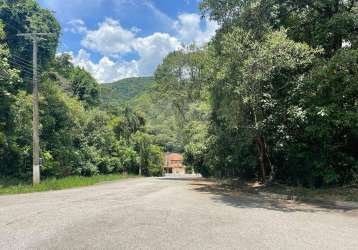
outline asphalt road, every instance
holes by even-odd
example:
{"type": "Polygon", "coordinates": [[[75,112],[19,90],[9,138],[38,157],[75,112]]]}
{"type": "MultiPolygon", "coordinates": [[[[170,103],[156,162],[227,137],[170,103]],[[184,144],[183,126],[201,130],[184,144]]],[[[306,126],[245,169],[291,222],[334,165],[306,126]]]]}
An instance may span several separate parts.
{"type": "Polygon", "coordinates": [[[358,249],[358,211],[332,209],[261,198],[243,194],[232,196],[207,187],[211,184],[200,179],[196,180],[161,178],[149,178],[147,179],[135,179],[70,190],[0,197],[0,249],[148,249],[295,249],[358,249]]]}

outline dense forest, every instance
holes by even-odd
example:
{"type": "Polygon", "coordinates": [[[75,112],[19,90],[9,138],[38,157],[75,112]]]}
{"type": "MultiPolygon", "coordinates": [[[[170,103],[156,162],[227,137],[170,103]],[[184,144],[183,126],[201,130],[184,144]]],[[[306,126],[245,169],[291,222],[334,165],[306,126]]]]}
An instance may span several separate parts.
{"type": "Polygon", "coordinates": [[[257,178],[267,183],[274,181],[294,185],[317,187],[358,183],[358,6],[356,1],[325,0],[295,1],[271,0],[267,1],[251,0],[203,0],[200,5],[203,15],[216,21],[221,25],[216,35],[205,48],[190,47],[170,54],[158,68],[155,74],[156,83],[156,95],[170,103],[171,108],[175,109],[177,129],[181,131],[186,163],[193,166],[205,176],[257,178]]]}
{"type": "Polygon", "coordinates": [[[70,56],[65,54],[55,57],[61,29],[59,24],[50,11],[43,9],[33,0],[18,0],[16,1],[0,1],[0,60],[1,64],[0,81],[0,176],[4,176],[22,179],[31,179],[32,173],[32,102],[31,98],[32,68],[32,42],[16,35],[20,33],[33,32],[50,32],[56,35],[39,44],[40,104],[42,177],[63,177],[71,175],[91,176],[101,173],[128,173],[150,175],[160,175],[163,158],[162,149],[154,143],[153,137],[147,133],[146,122],[142,116],[126,106],[105,106],[101,100],[101,87],[92,76],[82,69],[73,65],[70,56]]]}
{"type": "Polygon", "coordinates": [[[116,106],[130,102],[134,99],[149,92],[154,84],[154,77],[134,77],[120,80],[112,83],[108,83],[100,85],[100,99],[104,105],[112,106],[116,106]]]}
{"type": "Polygon", "coordinates": [[[205,176],[258,179],[266,183],[276,182],[311,187],[358,184],[358,3],[354,0],[203,0],[200,5],[203,16],[220,23],[220,27],[213,39],[202,48],[194,44],[169,54],[158,67],[153,77],[128,79],[100,86],[89,73],[73,65],[69,55],[55,56],[61,28],[51,12],[41,8],[34,0],[0,1],[0,52],[1,62],[0,83],[0,175],[27,179],[31,174],[31,66],[32,50],[31,43],[14,34],[32,31],[50,32],[58,34],[40,45],[41,101],[41,155],[43,159],[42,175],[60,177],[71,175],[94,175],[100,173],[128,172],[149,175],[160,175],[164,151],[181,152],[185,155],[185,163],[205,176]]]}

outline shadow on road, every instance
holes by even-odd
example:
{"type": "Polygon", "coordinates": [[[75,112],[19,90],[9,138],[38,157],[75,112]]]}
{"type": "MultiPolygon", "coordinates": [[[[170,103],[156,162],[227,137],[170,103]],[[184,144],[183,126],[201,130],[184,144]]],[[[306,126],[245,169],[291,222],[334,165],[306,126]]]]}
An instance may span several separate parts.
{"type": "Polygon", "coordinates": [[[358,216],[358,209],[344,206],[338,206],[334,204],[324,203],[310,203],[288,200],[273,198],[268,195],[262,195],[255,193],[250,193],[245,191],[235,190],[220,185],[213,181],[197,180],[191,184],[193,190],[198,192],[212,194],[211,198],[216,202],[239,208],[259,208],[284,212],[309,212],[313,213],[320,212],[324,212],[328,213],[333,212],[338,213],[336,212],[344,213],[348,215],[358,216]]]}

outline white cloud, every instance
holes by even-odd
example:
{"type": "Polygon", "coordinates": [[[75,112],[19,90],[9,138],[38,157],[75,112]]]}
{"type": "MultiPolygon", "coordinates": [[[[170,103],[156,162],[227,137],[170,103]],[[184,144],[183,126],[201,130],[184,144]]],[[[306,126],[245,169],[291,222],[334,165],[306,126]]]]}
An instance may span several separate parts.
{"type": "Polygon", "coordinates": [[[83,20],[79,19],[76,19],[69,22],[68,23],[69,26],[64,29],[65,32],[79,33],[79,34],[88,32],[87,31],[87,28],[83,20]]]}
{"type": "Polygon", "coordinates": [[[72,62],[76,65],[84,69],[90,73],[95,78],[101,83],[106,83],[111,82],[125,78],[138,76],[138,67],[136,61],[122,61],[114,62],[109,58],[105,56],[97,63],[92,62],[90,58],[90,54],[84,50],[82,48],[75,57],[72,52],[71,54],[73,58],[72,62]]]}
{"type": "MultiPolygon", "coordinates": [[[[172,22],[173,32],[175,36],[165,33],[157,32],[151,35],[144,37],[138,37],[136,33],[140,30],[135,27],[128,29],[123,28],[119,21],[107,17],[104,22],[100,23],[97,30],[89,30],[82,20],[74,20],[70,22],[69,32],[84,34],[81,44],[85,49],[100,53],[102,57],[96,64],[92,61],[88,52],[83,49],[80,50],[76,56],[73,56],[73,63],[87,70],[100,82],[110,82],[128,77],[152,75],[158,65],[162,62],[163,58],[171,52],[182,48],[182,44],[189,44],[194,43],[199,46],[202,46],[209,41],[219,27],[217,23],[207,20],[202,20],[198,14],[192,14],[186,13],[178,16],[178,20],[172,22]],[[126,61],[120,58],[129,53],[135,53],[139,56],[137,60],[126,61]]],[[[162,16],[163,20],[171,23],[171,19],[158,11],[158,15],[162,16]]],[[[148,2],[145,3],[155,11],[155,6],[148,2]]]]}
{"type": "Polygon", "coordinates": [[[163,58],[171,52],[180,48],[181,46],[179,41],[175,37],[171,37],[169,34],[163,33],[156,33],[150,36],[142,38],[137,38],[133,46],[138,53],[140,58],[138,61],[139,73],[142,75],[149,75],[153,74],[154,70],[155,70],[156,66],[162,62],[163,58]]]}
{"type": "Polygon", "coordinates": [[[210,41],[211,38],[215,35],[216,31],[220,26],[216,22],[208,20],[209,19],[204,19],[203,24],[205,28],[203,29],[201,28],[202,22],[201,18],[198,14],[192,13],[185,13],[178,16],[178,22],[176,20],[175,27],[179,35],[179,39],[185,43],[194,43],[199,46],[202,46],[210,41]]]}
{"type": "Polygon", "coordinates": [[[156,33],[150,36],[136,39],[133,44],[133,48],[139,55],[139,60],[126,61],[120,60],[115,62],[105,55],[100,59],[98,63],[94,63],[91,59],[89,53],[82,49],[78,53],[76,56],[72,55],[73,59],[72,61],[75,65],[85,69],[89,72],[101,83],[111,82],[125,78],[139,76],[145,76],[152,75],[157,65],[161,63],[164,57],[171,52],[180,48],[181,46],[178,40],[165,33],[156,33]]]}
{"type": "Polygon", "coordinates": [[[123,53],[127,53],[132,51],[131,45],[135,39],[135,33],[129,30],[124,29],[119,22],[110,18],[106,18],[104,22],[99,24],[99,30],[91,30],[87,32],[84,38],[81,43],[83,47],[99,52],[104,55],[109,55],[123,53]]]}

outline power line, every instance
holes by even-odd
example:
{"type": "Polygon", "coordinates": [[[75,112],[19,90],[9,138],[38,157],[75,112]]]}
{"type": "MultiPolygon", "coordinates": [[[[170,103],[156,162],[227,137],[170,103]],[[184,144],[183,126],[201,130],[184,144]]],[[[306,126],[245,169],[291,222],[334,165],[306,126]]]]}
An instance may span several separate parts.
{"type": "Polygon", "coordinates": [[[6,79],[7,80],[11,80],[10,77],[10,75],[6,75],[2,73],[4,72],[0,72],[0,76],[5,77],[4,81],[6,79]]]}
{"type": "MultiPolygon", "coordinates": [[[[20,69],[18,70],[25,72],[31,75],[33,75],[33,71],[28,67],[25,65],[24,65],[12,60],[11,58],[10,60],[10,64],[12,64],[14,66],[20,67],[16,69],[20,69]]],[[[37,71],[37,73],[41,73],[39,72],[37,71]]]]}
{"type": "Polygon", "coordinates": [[[19,60],[15,58],[10,57],[8,58],[7,58],[10,63],[13,62],[18,65],[28,69],[32,70],[32,65],[26,64],[21,61],[19,61],[19,60]]]}
{"type": "MultiPolygon", "coordinates": [[[[26,69],[22,68],[21,69],[21,65],[20,68],[15,67],[16,69],[24,73],[26,73],[30,75],[31,77],[33,74],[34,73],[26,69]]],[[[16,66],[14,65],[16,64],[12,63],[11,62],[12,66],[16,66]]]]}
{"type": "Polygon", "coordinates": [[[12,57],[17,60],[23,62],[25,64],[26,64],[32,68],[32,66],[33,66],[31,62],[30,62],[25,59],[21,58],[21,57],[14,54],[10,54],[10,57],[12,57]]]}
{"type": "MultiPolygon", "coordinates": [[[[21,69],[26,69],[32,72],[33,71],[32,66],[27,65],[22,63],[23,62],[17,61],[18,60],[12,58],[8,58],[10,64],[13,64],[17,66],[21,67],[21,69]]],[[[40,72],[39,70],[36,72],[40,72]]]]}

